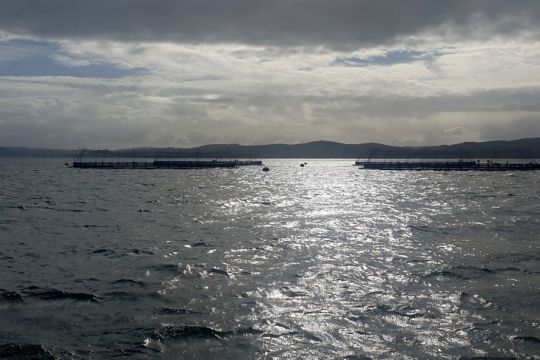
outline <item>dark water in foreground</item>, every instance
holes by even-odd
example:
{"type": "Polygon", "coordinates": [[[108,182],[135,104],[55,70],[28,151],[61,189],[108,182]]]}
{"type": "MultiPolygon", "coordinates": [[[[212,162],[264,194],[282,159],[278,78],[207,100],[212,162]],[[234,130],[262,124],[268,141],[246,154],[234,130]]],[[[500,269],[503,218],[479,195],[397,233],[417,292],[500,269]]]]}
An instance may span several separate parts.
{"type": "Polygon", "coordinates": [[[164,358],[277,359],[290,358],[397,359],[497,357],[536,358],[540,357],[540,172],[490,173],[365,171],[351,166],[352,161],[312,161],[303,169],[298,160],[266,161],[272,170],[265,174],[259,168],[184,170],[83,170],[63,168],[63,160],[0,159],[0,356],[31,356],[45,358],[164,358]]]}

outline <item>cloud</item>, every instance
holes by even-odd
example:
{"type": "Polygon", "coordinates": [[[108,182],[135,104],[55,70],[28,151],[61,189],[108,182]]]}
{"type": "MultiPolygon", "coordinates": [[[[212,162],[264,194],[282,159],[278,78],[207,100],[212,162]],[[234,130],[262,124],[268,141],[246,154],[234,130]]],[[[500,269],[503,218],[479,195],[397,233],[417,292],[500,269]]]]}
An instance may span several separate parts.
{"type": "Polygon", "coordinates": [[[460,126],[456,127],[454,127],[452,128],[446,129],[443,131],[444,135],[452,137],[453,136],[460,136],[466,133],[467,131],[466,129],[460,126]]]}
{"type": "Polygon", "coordinates": [[[354,143],[375,141],[384,143],[416,145],[540,136],[538,122],[540,111],[540,42],[534,17],[540,5],[535,1],[410,1],[405,8],[402,1],[306,1],[278,0],[270,2],[218,1],[113,1],[105,2],[0,0],[0,68],[0,144],[66,147],[88,146],[129,147],[133,145],[192,146],[213,142],[231,143],[297,142],[324,139],[354,143]],[[31,62],[25,71],[20,71],[26,60],[31,62]]]}
{"type": "Polygon", "coordinates": [[[236,71],[227,78],[186,82],[166,81],[154,75],[110,80],[85,78],[42,77],[32,78],[0,78],[0,144],[66,147],[90,146],[105,147],[129,147],[133,145],[192,146],[218,142],[233,143],[297,142],[324,139],[353,143],[374,141],[392,144],[418,145],[535,136],[540,136],[538,121],[539,110],[529,108],[540,95],[540,88],[498,90],[473,92],[461,95],[441,94],[428,97],[419,97],[413,94],[398,97],[384,93],[355,95],[355,85],[332,96],[322,93],[317,83],[308,78],[297,89],[286,91],[291,79],[236,79],[236,71]],[[505,111],[500,108],[520,100],[524,108],[505,111]],[[460,134],[458,129],[468,129],[460,134]]]}
{"type": "Polygon", "coordinates": [[[0,76],[61,76],[115,78],[142,74],[146,70],[141,68],[131,68],[108,62],[103,56],[99,57],[81,57],[76,54],[63,51],[60,45],[56,43],[41,41],[17,40],[12,39],[5,41],[0,41],[0,71],[0,76]]]}
{"type": "Polygon", "coordinates": [[[440,55],[438,52],[428,53],[412,50],[394,50],[378,55],[373,56],[336,58],[330,65],[337,66],[368,66],[372,65],[387,66],[418,61],[432,61],[436,56],[440,55]]]}
{"type": "Polygon", "coordinates": [[[190,43],[236,43],[283,46],[326,46],[332,48],[357,47],[378,44],[388,44],[402,37],[427,32],[469,38],[490,38],[501,34],[510,35],[523,32],[538,33],[540,13],[540,3],[535,0],[457,0],[449,1],[411,0],[404,3],[400,0],[380,0],[376,1],[356,0],[280,0],[257,2],[246,0],[217,1],[211,0],[97,0],[93,1],[71,0],[52,0],[46,1],[24,0],[0,0],[0,29],[15,34],[58,39],[105,39],[109,40],[190,43]]]}

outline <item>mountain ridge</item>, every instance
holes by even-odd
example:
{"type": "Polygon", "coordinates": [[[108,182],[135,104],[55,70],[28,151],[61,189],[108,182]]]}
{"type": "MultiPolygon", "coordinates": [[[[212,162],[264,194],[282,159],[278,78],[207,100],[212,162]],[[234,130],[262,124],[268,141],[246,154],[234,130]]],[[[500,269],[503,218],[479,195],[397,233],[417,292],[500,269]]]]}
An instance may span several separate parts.
{"type": "MultiPolygon", "coordinates": [[[[111,158],[116,157],[129,158],[133,157],[138,158],[148,157],[153,158],[192,157],[209,158],[500,158],[540,158],[540,137],[511,140],[496,140],[481,142],[466,142],[450,145],[414,146],[397,146],[375,143],[348,144],[332,141],[320,140],[297,144],[286,144],[282,143],[259,145],[223,144],[209,144],[191,148],[159,147],[142,147],[126,149],[109,150],[105,149],[95,150],[82,150],[83,158],[111,158]]],[[[56,149],[21,147],[0,147],[0,157],[77,157],[82,151],[71,149],[56,149]]]]}

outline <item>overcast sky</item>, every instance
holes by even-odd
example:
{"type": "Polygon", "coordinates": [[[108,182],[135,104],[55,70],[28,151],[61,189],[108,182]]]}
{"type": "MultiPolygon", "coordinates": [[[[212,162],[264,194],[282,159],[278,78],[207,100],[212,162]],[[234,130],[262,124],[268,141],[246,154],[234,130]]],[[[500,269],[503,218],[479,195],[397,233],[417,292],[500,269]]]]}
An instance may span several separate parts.
{"type": "Polygon", "coordinates": [[[350,143],[379,142],[396,145],[425,145],[540,136],[540,0],[271,0],[0,0],[0,146],[79,147],[194,146],[212,143],[264,144],[269,143],[296,143],[322,139],[350,143]]]}

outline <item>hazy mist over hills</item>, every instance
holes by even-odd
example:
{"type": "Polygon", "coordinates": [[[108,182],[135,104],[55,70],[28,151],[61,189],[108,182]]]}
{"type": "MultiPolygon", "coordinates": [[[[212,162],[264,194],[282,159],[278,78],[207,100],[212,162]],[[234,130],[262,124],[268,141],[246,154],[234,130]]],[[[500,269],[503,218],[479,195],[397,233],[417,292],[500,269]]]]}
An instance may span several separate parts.
{"type": "Polygon", "coordinates": [[[191,148],[176,148],[138,147],[130,149],[106,150],[70,150],[15,147],[0,147],[0,156],[7,157],[75,157],[82,154],[83,158],[112,158],[116,157],[127,158],[133,157],[142,158],[168,157],[239,158],[381,158],[509,158],[540,158],[540,138],[527,138],[508,141],[469,142],[452,145],[429,146],[423,147],[409,147],[391,146],[377,143],[349,144],[327,141],[319,141],[297,144],[240,145],[236,144],[214,144],[191,148]]]}

